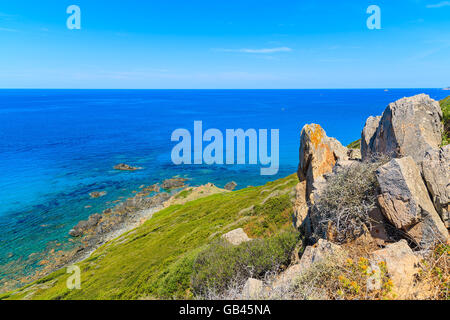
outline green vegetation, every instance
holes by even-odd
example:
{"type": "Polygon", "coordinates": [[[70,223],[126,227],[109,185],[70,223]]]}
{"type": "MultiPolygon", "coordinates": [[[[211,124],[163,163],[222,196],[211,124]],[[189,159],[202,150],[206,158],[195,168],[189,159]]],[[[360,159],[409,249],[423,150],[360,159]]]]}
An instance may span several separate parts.
{"type": "Polygon", "coordinates": [[[443,112],[443,117],[444,131],[443,135],[442,144],[444,146],[449,144],[450,142],[450,96],[440,101],[441,108],[443,112]]]}
{"type": "Polygon", "coordinates": [[[199,254],[194,265],[194,272],[192,280],[194,293],[198,296],[209,296],[211,291],[216,295],[222,294],[230,289],[230,287],[237,283],[243,284],[249,277],[263,279],[268,272],[274,272],[279,271],[280,267],[288,265],[293,251],[299,239],[299,232],[287,231],[271,238],[263,239],[257,239],[234,246],[221,239],[216,241],[205,250],[199,254]]]}
{"type": "Polygon", "coordinates": [[[358,140],[357,140],[351,143],[347,146],[347,148],[354,149],[360,149],[361,145],[361,139],[360,139],[358,140]]]}
{"type": "MultiPolygon", "coordinates": [[[[15,292],[4,295],[4,299],[119,299],[192,298],[191,278],[193,273],[193,267],[198,255],[223,234],[237,228],[242,227],[251,234],[275,235],[271,225],[281,226],[279,232],[290,227],[291,217],[287,214],[292,210],[289,197],[298,181],[297,176],[293,175],[258,187],[252,187],[229,193],[216,194],[179,205],[173,205],[158,212],[141,226],[107,243],[94,252],[89,259],[77,264],[81,270],[81,290],[67,290],[66,283],[69,275],[64,268],[15,292]],[[282,218],[278,217],[279,212],[284,214],[282,218]],[[272,212],[272,208],[276,208],[276,213],[272,212]],[[260,231],[261,226],[268,226],[260,231]]],[[[255,242],[256,248],[261,243],[255,242]]]]}

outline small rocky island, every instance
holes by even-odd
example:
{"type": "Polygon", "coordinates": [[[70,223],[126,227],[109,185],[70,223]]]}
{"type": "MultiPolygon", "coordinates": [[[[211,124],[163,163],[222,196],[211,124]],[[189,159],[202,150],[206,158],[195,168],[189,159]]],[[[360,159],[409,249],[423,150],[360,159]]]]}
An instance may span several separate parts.
{"type": "Polygon", "coordinates": [[[115,170],[126,171],[133,171],[140,170],[143,168],[139,167],[134,167],[127,164],[122,163],[115,166],[114,167],[115,170]]]}

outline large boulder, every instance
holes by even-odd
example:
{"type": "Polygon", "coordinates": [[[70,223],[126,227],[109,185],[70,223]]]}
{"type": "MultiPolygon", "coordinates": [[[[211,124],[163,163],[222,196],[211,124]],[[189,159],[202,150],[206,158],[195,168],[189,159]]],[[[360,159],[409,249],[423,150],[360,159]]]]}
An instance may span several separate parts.
{"type": "Polygon", "coordinates": [[[428,151],[425,155],[424,159],[421,163],[421,168],[422,174],[429,192],[431,194],[434,205],[438,213],[439,213],[447,228],[450,228],[450,210],[449,206],[450,200],[450,144],[440,149],[433,149],[428,151]]]}
{"type": "Polygon", "coordinates": [[[418,167],[410,156],[399,159],[394,159],[377,170],[376,174],[380,187],[381,194],[378,197],[378,201],[383,213],[390,222],[397,228],[402,230],[412,240],[418,245],[422,247],[428,247],[438,241],[447,242],[448,232],[433,205],[429,196],[418,167]]]}
{"type": "Polygon", "coordinates": [[[293,207],[294,211],[293,222],[294,227],[299,228],[304,224],[308,214],[308,208],[306,190],[306,181],[301,181],[301,182],[297,184],[295,189],[296,195],[296,196],[293,207]]]}
{"type": "Polygon", "coordinates": [[[370,151],[369,149],[372,142],[374,138],[381,119],[381,115],[376,117],[370,116],[367,120],[362,132],[361,139],[361,151],[362,157],[364,160],[370,155],[370,151]]]}
{"type": "Polygon", "coordinates": [[[301,181],[306,180],[307,194],[308,196],[311,192],[312,185],[315,179],[327,173],[331,172],[337,160],[348,160],[348,149],[342,145],[338,140],[327,136],[323,128],[317,124],[309,124],[304,126],[301,133],[300,154],[298,175],[301,181]]]}
{"type": "Polygon", "coordinates": [[[401,99],[390,104],[383,113],[375,133],[371,136],[372,132],[377,120],[376,118],[368,120],[365,130],[363,130],[362,147],[362,153],[363,159],[369,158],[371,154],[382,154],[394,157],[411,156],[418,164],[422,160],[425,154],[429,149],[438,148],[441,142],[443,128],[442,121],[443,114],[438,102],[432,99],[428,95],[420,94],[415,96],[401,99]]]}
{"type": "Polygon", "coordinates": [[[306,247],[302,256],[299,263],[292,265],[279,275],[273,284],[273,288],[280,288],[295,284],[295,280],[297,280],[303,273],[316,264],[325,261],[330,258],[337,258],[342,257],[345,253],[343,249],[338,245],[323,239],[319,239],[319,241],[315,245],[306,247]]]}
{"type": "Polygon", "coordinates": [[[398,299],[407,298],[412,292],[414,285],[414,279],[419,269],[418,268],[419,260],[408,245],[404,239],[399,242],[387,245],[384,249],[378,250],[371,254],[371,265],[379,265],[381,262],[385,264],[388,274],[394,285],[394,292],[398,294],[398,299]]]}
{"type": "Polygon", "coordinates": [[[238,245],[244,242],[250,241],[251,240],[247,235],[242,228],[238,228],[238,229],[233,230],[223,235],[222,236],[223,239],[230,243],[234,245],[238,245]]]}

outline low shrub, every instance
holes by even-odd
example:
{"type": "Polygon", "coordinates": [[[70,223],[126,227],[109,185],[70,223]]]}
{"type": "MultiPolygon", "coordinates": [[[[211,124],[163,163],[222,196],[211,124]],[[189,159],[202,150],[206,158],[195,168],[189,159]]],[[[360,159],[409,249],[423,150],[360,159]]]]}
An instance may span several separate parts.
{"type": "Polygon", "coordinates": [[[194,264],[194,269],[192,279],[192,286],[195,297],[210,297],[212,293],[219,295],[224,293],[237,283],[243,285],[249,277],[261,279],[268,273],[277,271],[284,266],[286,267],[290,262],[290,258],[295,247],[299,239],[299,233],[294,231],[287,231],[270,238],[264,239],[257,239],[234,246],[221,239],[214,242],[209,247],[199,254],[194,264]]]}
{"type": "Polygon", "coordinates": [[[276,196],[268,199],[262,204],[256,204],[252,210],[248,214],[257,217],[253,221],[246,226],[245,230],[247,234],[253,237],[267,237],[277,233],[281,229],[285,229],[292,224],[293,204],[289,194],[285,194],[280,196],[276,196]]]}
{"type": "Polygon", "coordinates": [[[312,210],[315,227],[315,236],[321,238],[325,237],[326,233],[332,231],[334,239],[333,240],[340,243],[355,239],[363,233],[367,227],[370,229],[372,222],[368,213],[376,207],[376,200],[378,184],[375,174],[375,170],[382,164],[387,162],[388,159],[377,159],[373,161],[358,162],[342,168],[327,178],[327,184],[315,200],[312,210]]]}

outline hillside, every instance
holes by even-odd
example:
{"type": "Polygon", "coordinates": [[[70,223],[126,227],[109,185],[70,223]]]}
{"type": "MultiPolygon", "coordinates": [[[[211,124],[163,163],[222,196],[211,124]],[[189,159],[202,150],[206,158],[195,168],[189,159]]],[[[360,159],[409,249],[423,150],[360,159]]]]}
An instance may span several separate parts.
{"type": "Polygon", "coordinates": [[[157,213],[141,226],[102,246],[88,259],[78,264],[81,270],[82,290],[69,291],[66,287],[66,281],[69,275],[62,269],[13,293],[0,296],[0,299],[133,299],[168,298],[191,298],[190,281],[194,258],[214,239],[231,230],[242,227],[251,238],[269,237],[285,229],[289,229],[292,224],[292,199],[295,195],[293,191],[297,181],[296,174],[258,187],[251,187],[234,192],[213,195],[181,205],[173,205],[157,213]]]}

